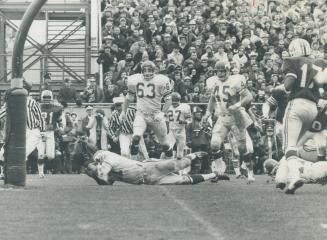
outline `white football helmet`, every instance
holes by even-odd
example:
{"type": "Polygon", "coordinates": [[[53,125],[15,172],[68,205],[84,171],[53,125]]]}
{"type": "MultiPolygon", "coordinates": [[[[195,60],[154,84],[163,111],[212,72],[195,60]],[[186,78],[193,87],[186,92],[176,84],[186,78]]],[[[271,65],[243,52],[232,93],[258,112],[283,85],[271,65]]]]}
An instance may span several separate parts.
{"type": "Polygon", "coordinates": [[[41,97],[41,102],[44,103],[51,103],[53,100],[53,95],[52,91],[48,90],[44,90],[43,92],[42,90],[41,97]]]}
{"type": "Polygon", "coordinates": [[[215,64],[215,68],[216,74],[219,80],[224,81],[226,81],[228,78],[230,74],[230,69],[228,64],[225,63],[227,62],[220,61],[215,64]]]}
{"type": "Polygon", "coordinates": [[[156,66],[155,65],[152,61],[146,60],[148,61],[144,61],[141,65],[142,75],[143,73],[144,79],[147,81],[149,81],[154,78],[156,66]]]}
{"type": "Polygon", "coordinates": [[[289,53],[291,57],[295,57],[308,56],[311,54],[311,48],[309,43],[307,40],[299,38],[295,38],[297,39],[292,40],[290,44],[289,45],[289,53]]]}
{"type": "Polygon", "coordinates": [[[172,104],[174,107],[180,106],[179,105],[181,100],[181,96],[178,92],[174,92],[171,94],[172,104]]]}

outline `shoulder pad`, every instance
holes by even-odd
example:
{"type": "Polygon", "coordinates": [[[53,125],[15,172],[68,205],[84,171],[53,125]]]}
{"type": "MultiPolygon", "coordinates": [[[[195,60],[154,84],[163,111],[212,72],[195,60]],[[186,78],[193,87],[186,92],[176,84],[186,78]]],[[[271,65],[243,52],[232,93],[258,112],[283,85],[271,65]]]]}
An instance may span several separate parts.
{"type": "Polygon", "coordinates": [[[142,74],[134,74],[130,76],[129,76],[127,80],[128,81],[128,85],[135,85],[141,80],[142,80],[143,77],[142,74]]]}

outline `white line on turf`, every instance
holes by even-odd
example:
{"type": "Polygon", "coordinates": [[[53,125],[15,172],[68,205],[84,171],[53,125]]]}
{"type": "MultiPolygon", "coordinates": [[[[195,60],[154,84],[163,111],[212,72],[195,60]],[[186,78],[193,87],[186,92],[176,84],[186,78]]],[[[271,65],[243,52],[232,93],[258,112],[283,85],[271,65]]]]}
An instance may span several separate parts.
{"type": "Polygon", "coordinates": [[[321,223],[320,226],[321,228],[326,229],[327,229],[327,224],[323,223],[321,223]]]}
{"type": "Polygon", "coordinates": [[[212,224],[204,219],[202,216],[195,211],[188,207],[186,203],[179,199],[170,192],[166,187],[162,187],[162,188],[166,195],[167,196],[169,197],[176,203],[186,212],[193,218],[198,222],[205,228],[206,228],[208,234],[216,240],[224,240],[223,236],[222,236],[212,224]]]}

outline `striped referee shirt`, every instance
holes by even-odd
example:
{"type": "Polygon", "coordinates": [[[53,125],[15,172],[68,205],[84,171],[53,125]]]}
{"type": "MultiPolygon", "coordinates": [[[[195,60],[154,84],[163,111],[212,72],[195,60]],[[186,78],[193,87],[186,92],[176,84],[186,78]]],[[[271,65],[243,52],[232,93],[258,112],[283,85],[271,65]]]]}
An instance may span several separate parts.
{"type": "Polygon", "coordinates": [[[136,112],[136,108],[131,106],[129,106],[126,112],[126,120],[123,120],[121,123],[119,119],[120,114],[119,112],[115,110],[112,114],[111,118],[109,120],[109,134],[111,138],[118,137],[118,136],[120,133],[129,134],[133,134],[133,124],[135,117],[136,112]]]}
{"type": "MultiPolygon", "coordinates": [[[[41,131],[44,131],[44,126],[45,126],[43,118],[42,118],[40,106],[32,97],[27,97],[27,127],[30,129],[40,128],[41,131]]],[[[6,104],[4,104],[2,108],[0,110],[0,119],[3,119],[5,116],[6,118],[6,104]]]]}

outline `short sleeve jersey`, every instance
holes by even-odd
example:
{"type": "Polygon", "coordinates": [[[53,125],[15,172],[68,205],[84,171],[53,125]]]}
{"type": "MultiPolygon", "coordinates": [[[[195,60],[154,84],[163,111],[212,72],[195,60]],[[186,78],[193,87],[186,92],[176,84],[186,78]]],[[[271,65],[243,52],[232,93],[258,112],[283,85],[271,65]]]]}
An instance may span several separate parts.
{"type": "Polygon", "coordinates": [[[177,107],[170,106],[167,113],[167,119],[169,123],[169,129],[183,129],[185,128],[185,124],[181,124],[178,122],[182,121],[186,121],[189,119],[191,119],[191,110],[189,105],[184,103],[182,103],[177,107]]]}
{"type": "Polygon", "coordinates": [[[228,106],[229,106],[240,100],[240,94],[245,88],[245,78],[241,75],[234,75],[229,77],[226,81],[218,81],[213,91],[215,98],[219,108],[219,113],[222,114],[229,114],[228,106]]]}
{"type": "Polygon", "coordinates": [[[148,113],[161,111],[161,103],[164,98],[171,94],[171,84],[168,77],[160,74],[155,75],[154,78],[148,81],[145,80],[142,74],[133,74],[128,79],[128,89],[129,93],[135,94],[137,99],[136,109],[139,111],[146,112],[148,113]]]}
{"type": "Polygon", "coordinates": [[[290,76],[294,77],[296,80],[295,84],[291,91],[289,96],[289,100],[297,98],[304,98],[313,101],[317,103],[319,99],[320,94],[318,84],[314,80],[315,75],[322,70],[327,66],[327,62],[323,60],[316,60],[312,58],[306,57],[291,57],[289,58],[285,58],[283,63],[282,70],[285,75],[285,77],[290,76]]]}

